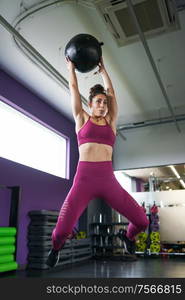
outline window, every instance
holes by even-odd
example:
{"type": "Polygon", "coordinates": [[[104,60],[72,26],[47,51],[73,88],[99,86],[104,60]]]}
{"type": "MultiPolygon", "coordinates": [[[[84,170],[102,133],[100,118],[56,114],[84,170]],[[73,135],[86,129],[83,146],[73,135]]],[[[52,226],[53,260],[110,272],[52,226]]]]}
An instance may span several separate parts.
{"type": "Polygon", "coordinates": [[[67,164],[67,139],[59,134],[31,118],[1,101],[0,102],[0,156],[7,159],[45,172],[59,177],[66,178],[67,164]]]}

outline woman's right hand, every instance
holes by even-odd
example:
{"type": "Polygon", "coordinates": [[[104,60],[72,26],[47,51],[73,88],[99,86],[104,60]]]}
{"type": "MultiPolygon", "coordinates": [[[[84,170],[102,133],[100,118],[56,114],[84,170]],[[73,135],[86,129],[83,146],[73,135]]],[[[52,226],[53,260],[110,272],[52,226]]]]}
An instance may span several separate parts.
{"type": "Polygon", "coordinates": [[[75,69],[74,63],[70,60],[68,56],[66,56],[66,61],[68,70],[71,71],[69,70],[74,71],[75,69]]]}

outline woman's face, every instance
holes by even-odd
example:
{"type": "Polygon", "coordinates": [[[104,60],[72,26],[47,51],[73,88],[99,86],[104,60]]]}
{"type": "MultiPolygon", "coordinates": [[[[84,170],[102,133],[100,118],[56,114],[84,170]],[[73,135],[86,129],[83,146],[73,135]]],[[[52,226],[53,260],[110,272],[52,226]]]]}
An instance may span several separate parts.
{"type": "Polygon", "coordinates": [[[89,106],[93,115],[101,117],[102,115],[102,117],[106,115],[108,111],[108,101],[106,95],[102,94],[97,94],[99,95],[94,96],[92,100],[89,104],[89,106]]]}

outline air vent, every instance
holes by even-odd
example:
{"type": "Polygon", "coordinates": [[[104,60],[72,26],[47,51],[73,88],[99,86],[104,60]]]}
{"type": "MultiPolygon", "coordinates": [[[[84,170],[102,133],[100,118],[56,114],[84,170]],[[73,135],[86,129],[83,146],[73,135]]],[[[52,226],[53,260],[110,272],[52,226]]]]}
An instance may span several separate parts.
{"type": "Polygon", "coordinates": [[[185,0],[175,0],[175,3],[178,11],[185,10],[185,0]]]}
{"type": "MultiPolygon", "coordinates": [[[[151,38],[157,35],[176,30],[180,28],[176,7],[173,0],[131,0],[138,20],[142,30],[144,33],[146,38],[151,38]]],[[[94,4],[97,9],[101,15],[108,29],[119,46],[121,46],[135,42],[139,39],[138,33],[131,15],[128,8],[126,0],[121,1],[93,0],[94,4]]]]}

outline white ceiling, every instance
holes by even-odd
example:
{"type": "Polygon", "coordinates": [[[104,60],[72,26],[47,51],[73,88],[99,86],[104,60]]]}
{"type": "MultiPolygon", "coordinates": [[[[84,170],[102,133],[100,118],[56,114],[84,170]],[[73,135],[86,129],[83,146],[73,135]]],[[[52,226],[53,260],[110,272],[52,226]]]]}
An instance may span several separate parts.
{"type": "MultiPolygon", "coordinates": [[[[141,41],[119,48],[116,44],[96,10],[87,7],[87,1],[83,1],[86,5],[81,5],[79,1],[63,1],[62,4],[42,9],[20,22],[17,28],[19,32],[36,50],[40,52],[45,59],[68,80],[68,72],[66,68],[64,56],[64,49],[67,42],[75,35],[79,33],[88,33],[93,35],[100,41],[104,41],[103,54],[105,64],[115,87],[119,109],[118,125],[149,119],[162,117],[170,114],[147,57],[141,41]]],[[[37,66],[26,57],[17,47],[10,33],[0,25],[0,63],[2,68],[38,95],[56,109],[64,114],[73,121],[70,103],[70,96],[68,91],[47,75],[37,66]]],[[[176,113],[185,113],[185,103],[184,99],[185,91],[185,86],[184,82],[185,74],[185,12],[183,9],[179,14],[181,30],[162,35],[148,40],[150,50],[160,72],[161,77],[165,86],[172,105],[176,113]]],[[[15,20],[23,13],[27,12],[30,7],[45,1],[33,0],[0,0],[0,8],[1,14],[10,24],[15,25],[15,20]]],[[[78,73],[79,88],[82,95],[87,99],[89,88],[97,82],[102,83],[100,75],[92,75],[91,71],[90,73],[78,73]]]]}

